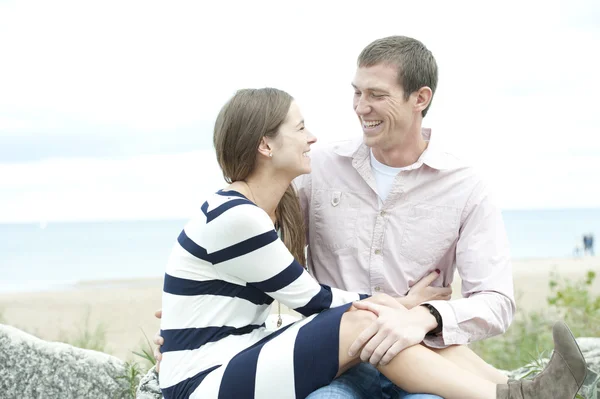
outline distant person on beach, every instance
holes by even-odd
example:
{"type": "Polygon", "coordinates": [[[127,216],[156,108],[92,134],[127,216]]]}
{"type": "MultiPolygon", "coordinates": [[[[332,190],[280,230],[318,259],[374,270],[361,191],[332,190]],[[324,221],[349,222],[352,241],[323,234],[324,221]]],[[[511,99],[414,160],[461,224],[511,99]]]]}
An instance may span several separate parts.
{"type": "Polygon", "coordinates": [[[594,256],[594,237],[592,233],[590,233],[583,236],[583,251],[584,255],[587,255],[594,256]]]}
{"type": "Polygon", "coordinates": [[[573,256],[578,257],[582,256],[584,254],[584,250],[583,249],[585,245],[585,235],[584,237],[584,246],[583,246],[578,242],[575,244],[573,252],[573,256]]]}
{"type": "MultiPolygon", "coordinates": [[[[296,179],[308,241],[307,266],[319,283],[340,289],[371,294],[384,293],[394,296],[406,296],[419,287],[417,283],[438,270],[440,276],[426,286],[431,297],[422,299],[417,305],[424,304],[436,321],[436,327],[425,336],[423,343],[431,348],[452,348],[503,333],[511,323],[515,308],[509,248],[502,217],[486,183],[471,168],[447,152],[436,142],[431,130],[422,128],[422,121],[429,109],[437,84],[437,64],[431,52],[418,40],[402,36],[393,36],[374,41],[360,53],[353,83],[355,112],[363,129],[363,140],[338,142],[312,154],[312,172],[296,179]],[[456,269],[462,278],[462,299],[447,301],[456,269]]],[[[348,371],[329,385],[311,395],[311,399],[327,398],[336,395],[346,398],[418,398],[398,389],[372,365],[364,362],[348,371]]],[[[366,345],[361,357],[375,365],[398,352],[397,340],[406,340],[407,331],[399,327],[399,315],[391,314],[379,318],[370,330],[357,340],[355,347],[366,345]],[[388,335],[388,331],[396,331],[398,335],[388,335]]]]}
{"type": "Polygon", "coordinates": [[[412,392],[429,392],[447,398],[513,398],[532,399],[554,397],[573,398],[585,378],[585,361],[571,333],[564,323],[554,325],[555,353],[544,372],[531,381],[507,381],[507,377],[461,346],[432,350],[419,343],[442,322],[427,306],[404,307],[405,298],[395,298],[384,294],[372,296],[329,287],[318,283],[304,268],[305,235],[301,209],[292,180],[311,171],[310,147],[317,140],[306,128],[300,109],[291,96],[277,89],[245,89],[237,92],[220,111],[214,128],[214,143],[218,161],[228,186],[209,196],[178,237],[166,267],[162,303],[161,332],[165,340],[162,350],[160,385],[164,398],[235,398],[239,399],[304,398],[361,362],[369,361],[395,385],[412,392]],[[274,299],[302,314],[305,318],[271,333],[264,325],[274,299]],[[369,346],[380,347],[380,337],[390,349],[378,356],[363,358],[369,346]],[[392,321],[393,329],[382,332],[372,330],[392,321]]]}

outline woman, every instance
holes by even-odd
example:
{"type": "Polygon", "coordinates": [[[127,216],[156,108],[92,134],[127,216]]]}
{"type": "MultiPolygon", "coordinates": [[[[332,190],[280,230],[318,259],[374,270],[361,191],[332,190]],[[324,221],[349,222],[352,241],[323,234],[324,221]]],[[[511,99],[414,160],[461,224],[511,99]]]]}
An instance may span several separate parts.
{"type": "MultiPolygon", "coordinates": [[[[160,384],[164,398],[303,398],[360,362],[359,356],[348,356],[350,344],[378,317],[370,311],[353,309],[350,304],[368,296],[319,285],[304,269],[304,232],[299,204],[291,183],[294,178],[311,170],[309,152],[316,139],[306,128],[298,106],[287,93],[274,89],[240,90],[222,109],[215,124],[214,141],[218,161],[230,186],[210,196],[180,234],[168,263],[164,285],[161,335],[166,339],[162,349],[160,384]],[[303,314],[306,318],[273,333],[266,331],[264,324],[274,299],[303,314]]],[[[486,374],[460,367],[464,353],[443,350],[435,352],[419,344],[404,350],[379,370],[396,384],[408,391],[428,392],[447,398],[573,398],[585,377],[585,362],[568,328],[562,323],[554,327],[556,351],[546,370],[533,381],[504,383],[506,379],[490,372],[486,374]]]]}

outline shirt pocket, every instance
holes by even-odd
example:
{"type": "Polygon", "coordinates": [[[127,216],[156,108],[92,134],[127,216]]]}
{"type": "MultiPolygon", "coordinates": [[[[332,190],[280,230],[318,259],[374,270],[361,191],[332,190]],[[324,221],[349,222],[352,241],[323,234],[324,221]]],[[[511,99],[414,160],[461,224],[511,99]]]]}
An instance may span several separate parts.
{"type": "Polygon", "coordinates": [[[403,230],[402,238],[400,242],[399,251],[402,256],[422,265],[430,265],[436,263],[448,250],[458,238],[460,213],[458,209],[449,207],[426,204],[416,204],[409,212],[403,230]]]}
{"type": "Polygon", "coordinates": [[[345,248],[356,248],[358,239],[357,236],[357,221],[360,205],[359,197],[354,194],[346,192],[331,190],[316,190],[313,192],[314,204],[314,222],[316,242],[319,245],[333,250],[345,248]]]}

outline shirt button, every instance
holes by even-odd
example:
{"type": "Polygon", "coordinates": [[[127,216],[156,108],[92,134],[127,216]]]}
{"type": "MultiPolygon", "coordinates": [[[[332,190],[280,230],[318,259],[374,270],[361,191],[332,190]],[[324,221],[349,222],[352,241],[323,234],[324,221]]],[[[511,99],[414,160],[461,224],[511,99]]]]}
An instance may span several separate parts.
{"type": "Polygon", "coordinates": [[[380,216],[384,216],[386,212],[382,210],[380,213],[380,216]]]}
{"type": "Polygon", "coordinates": [[[381,291],[381,287],[377,286],[376,285],[375,290],[376,292],[380,292],[381,291]]]}
{"type": "Polygon", "coordinates": [[[377,249],[373,252],[377,255],[381,254],[381,250],[379,249],[377,249]]]}

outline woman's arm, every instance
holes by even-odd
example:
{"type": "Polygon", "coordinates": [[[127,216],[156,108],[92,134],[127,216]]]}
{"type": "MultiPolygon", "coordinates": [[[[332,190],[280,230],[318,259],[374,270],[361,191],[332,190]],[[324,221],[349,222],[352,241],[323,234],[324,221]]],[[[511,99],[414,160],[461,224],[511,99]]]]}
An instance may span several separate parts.
{"type": "Polygon", "coordinates": [[[228,235],[235,234],[237,243],[219,251],[224,254],[213,267],[220,273],[225,274],[224,278],[238,280],[261,291],[285,305],[306,316],[333,307],[366,298],[367,295],[348,292],[320,284],[297,262],[277,235],[267,214],[261,209],[252,205],[242,205],[228,210],[228,224],[222,228],[216,229],[227,241],[228,235]]]}
{"type": "Polygon", "coordinates": [[[439,276],[440,272],[436,270],[423,278],[410,288],[408,294],[404,297],[395,298],[397,301],[408,309],[418,306],[428,301],[437,300],[450,300],[452,293],[452,287],[436,287],[431,285],[439,276]]]}
{"type": "Polygon", "coordinates": [[[375,303],[393,308],[402,307],[410,309],[420,305],[425,302],[433,300],[450,300],[452,292],[451,287],[435,287],[430,285],[439,277],[439,272],[435,271],[423,278],[412,287],[407,295],[402,297],[395,297],[385,294],[379,294],[364,300],[366,301],[375,303]]]}

